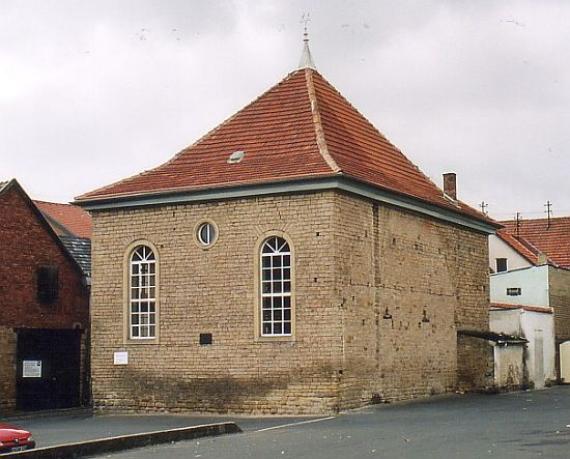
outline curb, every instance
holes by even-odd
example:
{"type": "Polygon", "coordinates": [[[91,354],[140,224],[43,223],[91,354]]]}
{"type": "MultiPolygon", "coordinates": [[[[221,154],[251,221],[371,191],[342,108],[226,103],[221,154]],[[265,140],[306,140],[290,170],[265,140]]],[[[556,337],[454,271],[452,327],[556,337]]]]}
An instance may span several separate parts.
{"type": "Polygon", "coordinates": [[[186,440],[203,437],[243,432],[235,422],[223,422],[225,423],[212,424],[159,431],[148,432],[79,442],[41,448],[1,455],[1,459],[8,458],[58,459],[77,458],[87,456],[92,456],[134,448],[186,440]]]}

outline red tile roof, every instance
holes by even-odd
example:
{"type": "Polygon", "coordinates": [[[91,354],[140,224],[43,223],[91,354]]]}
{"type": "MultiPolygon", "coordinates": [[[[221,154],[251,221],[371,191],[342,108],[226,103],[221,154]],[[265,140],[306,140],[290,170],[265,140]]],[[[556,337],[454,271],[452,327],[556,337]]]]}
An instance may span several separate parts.
{"type": "Polygon", "coordinates": [[[570,217],[550,218],[550,226],[547,219],[534,219],[522,220],[519,224],[518,231],[515,221],[500,222],[505,225],[505,230],[519,240],[525,240],[539,251],[546,255],[550,263],[559,267],[570,269],[570,217]]]}
{"type": "Polygon", "coordinates": [[[33,200],[34,204],[40,209],[40,211],[50,219],[61,225],[70,233],[75,236],[83,238],[91,238],[92,228],[91,215],[80,207],[74,205],[33,200]]]}
{"type": "Polygon", "coordinates": [[[516,237],[511,234],[505,229],[500,229],[502,230],[497,231],[496,235],[518,253],[528,261],[535,266],[539,264],[540,251],[535,247],[531,243],[525,239],[521,237],[516,237]]]}
{"type": "Polygon", "coordinates": [[[501,303],[490,303],[490,308],[505,309],[511,310],[516,309],[522,309],[526,311],[533,312],[545,313],[549,314],[553,314],[553,308],[549,307],[534,306],[522,305],[516,305],[501,303]]]}
{"type": "Polygon", "coordinates": [[[481,213],[460,202],[456,202],[445,196],[442,191],[394,146],[329,83],[316,70],[300,69],[290,74],[283,80],[219,126],[161,166],[83,195],[77,198],[78,202],[170,192],[178,192],[307,178],[345,176],[367,183],[373,186],[417,199],[495,225],[481,213]],[[240,150],[246,152],[242,162],[230,165],[227,161],[231,153],[240,150]]]}

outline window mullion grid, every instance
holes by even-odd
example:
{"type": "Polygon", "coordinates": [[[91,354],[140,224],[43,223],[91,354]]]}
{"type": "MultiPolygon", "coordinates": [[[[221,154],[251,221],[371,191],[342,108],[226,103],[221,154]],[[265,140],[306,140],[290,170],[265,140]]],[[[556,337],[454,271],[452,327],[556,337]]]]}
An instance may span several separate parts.
{"type": "Polygon", "coordinates": [[[151,312],[151,304],[154,310],[156,290],[154,295],[150,294],[152,288],[156,288],[156,277],[154,282],[150,282],[151,276],[156,276],[156,271],[151,273],[151,265],[155,265],[154,260],[147,260],[152,252],[147,253],[145,248],[144,253],[142,259],[131,262],[131,279],[130,294],[131,298],[130,305],[131,309],[129,312],[131,320],[130,327],[130,332],[131,338],[150,338],[154,337],[154,333],[151,334],[151,327],[156,325],[155,320],[151,321],[151,317],[155,318],[156,311],[151,312]],[[142,312],[142,303],[146,303],[146,312],[142,312]],[[137,286],[133,287],[132,282],[133,278],[137,280],[137,286]],[[134,273],[134,265],[138,268],[136,273],[134,273]],[[134,318],[138,319],[136,324],[132,322],[134,318]],[[133,289],[136,290],[136,294],[133,298],[133,289]],[[143,299],[143,293],[146,288],[146,294],[143,299]],[[133,306],[136,306],[136,312],[133,312],[133,306]],[[137,331],[136,335],[132,332],[137,331]]]}
{"type": "Polygon", "coordinates": [[[275,334],[274,310],[275,306],[274,294],[273,277],[273,259],[274,255],[272,253],[269,257],[270,263],[269,262],[270,268],[270,284],[269,282],[270,288],[270,334],[273,335],[275,334]]]}

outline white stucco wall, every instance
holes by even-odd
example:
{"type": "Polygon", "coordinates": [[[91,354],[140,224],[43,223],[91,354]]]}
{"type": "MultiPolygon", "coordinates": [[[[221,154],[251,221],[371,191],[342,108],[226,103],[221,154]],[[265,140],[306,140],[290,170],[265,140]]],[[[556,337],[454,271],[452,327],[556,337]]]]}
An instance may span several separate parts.
{"type": "Polygon", "coordinates": [[[513,345],[511,346],[494,346],[494,381],[498,388],[505,389],[516,389],[521,387],[524,382],[524,365],[523,361],[524,345],[513,345]]]}
{"type": "Polygon", "coordinates": [[[548,275],[548,265],[542,265],[510,271],[492,274],[490,276],[490,298],[491,302],[503,303],[517,305],[545,306],[549,306],[548,275]],[[517,288],[521,288],[521,295],[517,296],[510,296],[506,294],[508,288],[517,288]]]}
{"type": "Polygon", "coordinates": [[[523,336],[529,341],[526,349],[525,358],[528,373],[529,381],[534,382],[535,388],[543,388],[545,381],[553,381],[556,379],[555,360],[555,350],[554,319],[553,314],[549,314],[527,311],[522,311],[521,318],[521,328],[523,336]],[[542,357],[542,376],[539,372],[540,364],[537,366],[536,358],[542,357]],[[537,346],[540,334],[542,337],[542,352],[537,346]]]}
{"type": "Polygon", "coordinates": [[[488,237],[489,249],[489,266],[495,273],[496,267],[496,258],[507,258],[507,266],[508,270],[530,267],[534,266],[507,244],[505,242],[495,235],[491,235],[488,237]]]}
{"type": "Polygon", "coordinates": [[[522,309],[514,309],[510,310],[502,309],[490,311],[490,331],[498,333],[503,333],[508,335],[521,336],[522,332],[520,318],[522,309]]]}
{"type": "MultiPolygon", "coordinates": [[[[516,335],[525,338],[528,342],[524,353],[525,369],[528,380],[536,388],[542,388],[547,381],[556,380],[555,362],[554,316],[550,314],[526,311],[521,308],[511,310],[499,309],[490,311],[490,330],[494,332],[516,335]],[[539,371],[541,365],[537,361],[537,357],[542,359],[542,371],[539,371]],[[539,349],[540,335],[542,339],[542,353],[539,349]]],[[[505,377],[505,367],[508,363],[503,362],[503,367],[495,370],[501,373],[500,379],[505,377]]],[[[510,357],[501,357],[510,361],[510,357]]]]}

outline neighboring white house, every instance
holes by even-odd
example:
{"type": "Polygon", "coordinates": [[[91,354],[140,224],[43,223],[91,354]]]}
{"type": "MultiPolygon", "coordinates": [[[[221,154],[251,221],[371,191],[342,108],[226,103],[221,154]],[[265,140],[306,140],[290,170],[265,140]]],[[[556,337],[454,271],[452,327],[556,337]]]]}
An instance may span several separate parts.
{"type": "Polygon", "coordinates": [[[490,330],[494,332],[509,335],[523,337],[528,341],[524,354],[525,378],[528,383],[535,388],[542,388],[556,379],[555,355],[554,320],[552,308],[544,307],[516,306],[498,303],[491,303],[490,320],[490,330]]]}
{"type": "Polygon", "coordinates": [[[524,246],[507,233],[501,232],[501,234],[492,235],[488,237],[489,245],[489,265],[490,269],[493,273],[534,266],[532,253],[525,253],[524,246]],[[521,255],[522,251],[526,256],[521,255]]]}
{"type": "Polygon", "coordinates": [[[523,337],[528,341],[525,357],[526,376],[530,384],[537,388],[543,387],[545,383],[557,379],[556,349],[558,345],[568,339],[568,308],[566,294],[568,290],[566,284],[570,276],[570,271],[544,253],[525,237],[502,230],[489,238],[490,298],[491,302],[490,327],[492,331],[523,337]]]}
{"type": "MultiPolygon", "coordinates": [[[[544,352],[543,365],[545,380],[552,379],[550,371],[551,358],[563,343],[570,342],[570,217],[551,218],[544,219],[522,220],[500,222],[506,227],[489,238],[490,298],[492,303],[523,307],[518,313],[498,312],[492,312],[491,329],[504,333],[509,332],[509,327],[519,325],[521,336],[529,341],[525,360],[529,370],[529,379],[536,378],[535,374],[540,372],[538,360],[541,339],[544,352]]],[[[570,375],[560,375],[560,363],[555,360],[554,370],[559,381],[569,382],[570,375]]],[[[540,376],[535,385],[540,388],[540,376]]]]}
{"type": "Polygon", "coordinates": [[[508,271],[495,273],[490,275],[490,296],[491,302],[508,304],[513,305],[519,305],[549,307],[549,265],[541,265],[539,266],[531,266],[508,271]]]}

